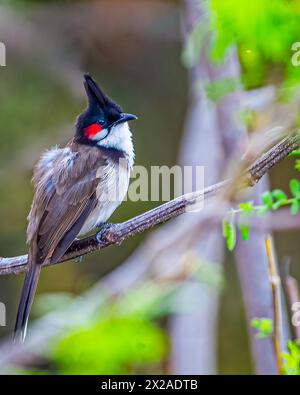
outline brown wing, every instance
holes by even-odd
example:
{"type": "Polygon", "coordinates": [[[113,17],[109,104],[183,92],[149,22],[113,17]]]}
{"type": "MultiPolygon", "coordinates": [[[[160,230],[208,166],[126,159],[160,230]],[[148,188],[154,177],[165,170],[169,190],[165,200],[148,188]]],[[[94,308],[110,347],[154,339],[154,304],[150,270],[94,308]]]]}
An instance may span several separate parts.
{"type": "Polygon", "coordinates": [[[54,151],[43,156],[36,168],[34,176],[36,187],[34,199],[29,217],[28,233],[28,241],[30,245],[30,254],[37,263],[59,259],[66,251],[78,234],[86,219],[97,204],[96,190],[99,180],[97,173],[98,167],[107,165],[106,158],[102,157],[99,150],[88,147],[82,147],[77,152],[68,147],[54,151]]]}

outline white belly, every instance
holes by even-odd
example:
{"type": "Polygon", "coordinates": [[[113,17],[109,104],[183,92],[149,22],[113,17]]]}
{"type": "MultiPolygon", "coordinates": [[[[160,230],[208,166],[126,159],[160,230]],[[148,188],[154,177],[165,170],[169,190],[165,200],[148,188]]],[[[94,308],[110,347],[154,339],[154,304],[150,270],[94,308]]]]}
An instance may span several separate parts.
{"type": "MultiPolygon", "coordinates": [[[[122,202],[126,194],[128,189],[130,172],[127,166],[113,166],[109,165],[105,171],[106,176],[104,181],[100,182],[97,188],[96,193],[98,200],[98,204],[88,217],[85,222],[78,236],[81,236],[91,231],[99,226],[102,222],[106,222],[115,210],[122,202]]],[[[102,168],[100,172],[104,172],[102,168]]]]}

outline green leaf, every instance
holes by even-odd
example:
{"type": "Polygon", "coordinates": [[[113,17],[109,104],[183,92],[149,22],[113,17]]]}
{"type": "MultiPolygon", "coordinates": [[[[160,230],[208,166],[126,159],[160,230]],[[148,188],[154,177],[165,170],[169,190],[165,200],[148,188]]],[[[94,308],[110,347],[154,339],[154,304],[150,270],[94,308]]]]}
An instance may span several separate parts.
{"type": "Polygon", "coordinates": [[[226,240],[228,250],[231,251],[233,250],[236,244],[236,230],[234,224],[226,220],[223,220],[223,235],[226,240]]]}
{"type": "Polygon", "coordinates": [[[273,331],[273,322],[271,319],[267,318],[253,318],[251,322],[251,326],[259,332],[256,335],[256,337],[261,339],[264,338],[268,337],[273,331]]]}
{"type": "Polygon", "coordinates": [[[300,149],[297,149],[293,151],[289,154],[289,156],[294,157],[299,157],[300,155],[300,149]]]}
{"type": "Polygon", "coordinates": [[[300,193],[300,184],[298,180],[296,179],[291,179],[289,184],[291,192],[294,197],[298,197],[299,193],[300,193]]]}
{"type": "Polygon", "coordinates": [[[249,224],[239,224],[239,229],[241,233],[242,240],[246,241],[247,239],[248,241],[250,231],[250,227],[249,224]]]}
{"type": "Polygon", "coordinates": [[[227,238],[228,232],[229,223],[228,220],[224,219],[222,223],[222,233],[224,238],[227,238]]]}
{"type": "Polygon", "coordinates": [[[279,189],[274,189],[272,193],[274,198],[275,198],[275,200],[279,202],[280,201],[287,200],[287,196],[283,191],[279,189]]]}
{"type": "Polygon", "coordinates": [[[248,216],[252,215],[254,211],[253,201],[252,203],[251,201],[249,202],[240,203],[239,207],[242,211],[242,213],[248,216]]]}
{"type": "Polygon", "coordinates": [[[262,200],[264,204],[268,209],[272,209],[273,205],[273,196],[271,192],[269,191],[265,191],[267,192],[264,192],[262,196],[262,200]]]}
{"type": "Polygon", "coordinates": [[[300,160],[298,159],[295,161],[295,165],[294,166],[296,170],[300,171],[300,160]]]}
{"type": "Polygon", "coordinates": [[[281,190],[280,189],[276,189],[272,191],[272,195],[275,200],[275,201],[272,206],[273,211],[274,210],[276,210],[279,208],[283,205],[284,205],[288,198],[286,194],[281,190]]]}
{"type": "Polygon", "coordinates": [[[298,213],[300,206],[299,201],[296,199],[294,199],[291,205],[291,206],[290,210],[292,215],[296,215],[298,213]]]}
{"type": "Polygon", "coordinates": [[[285,362],[284,367],[284,373],[287,375],[300,375],[300,348],[299,343],[298,345],[296,341],[288,341],[287,343],[288,353],[284,352],[282,354],[282,358],[283,358],[285,362]]]}

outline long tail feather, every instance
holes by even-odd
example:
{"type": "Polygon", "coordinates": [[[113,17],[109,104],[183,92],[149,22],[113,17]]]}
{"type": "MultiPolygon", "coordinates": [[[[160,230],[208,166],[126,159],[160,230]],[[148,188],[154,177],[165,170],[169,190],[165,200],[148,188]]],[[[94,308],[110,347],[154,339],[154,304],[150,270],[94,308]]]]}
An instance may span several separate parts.
{"type": "Polygon", "coordinates": [[[14,333],[14,341],[24,342],[27,327],[28,319],[36,289],[41,268],[41,265],[35,263],[31,265],[30,264],[30,268],[26,275],[23,287],[19,306],[17,316],[14,333]]]}

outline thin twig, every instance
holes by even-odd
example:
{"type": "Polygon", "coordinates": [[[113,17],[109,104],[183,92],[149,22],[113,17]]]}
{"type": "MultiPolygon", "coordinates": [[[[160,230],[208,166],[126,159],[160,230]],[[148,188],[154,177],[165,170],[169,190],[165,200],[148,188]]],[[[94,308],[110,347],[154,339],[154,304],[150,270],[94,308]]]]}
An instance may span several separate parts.
{"type": "MultiPolygon", "coordinates": [[[[231,180],[226,180],[208,187],[203,190],[183,195],[122,223],[114,224],[108,224],[100,234],[91,236],[74,242],[63,257],[57,262],[49,263],[44,266],[60,263],[107,247],[115,244],[119,245],[128,238],[178,216],[186,212],[187,210],[192,211],[194,205],[196,207],[199,200],[211,197],[231,184],[231,180]]],[[[299,134],[288,136],[262,156],[251,166],[244,172],[243,181],[240,186],[241,189],[253,186],[260,180],[262,176],[299,146],[299,134]]],[[[28,270],[27,263],[27,255],[8,258],[0,258],[0,275],[19,274],[28,270]]]]}
{"type": "Polygon", "coordinates": [[[284,368],[282,360],[281,351],[282,325],[281,299],[280,294],[280,283],[281,285],[280,277],[278,273],[277,267],[274,254],[273,240],[270,234],[265,241],[266,251],[268,259],[269,276],[272,289],[273,304],[274,312],[274,329],[273,336],[274,346],[277,363],[278,370],[279,374],[282,374],[284,368]]]}
{"type": "Polygon", "coordinates": [[[298,281],[294,277],[290,275],[289,270],[290,261],[288,257],[285,263],[286,269],[284,279],[285,291],[287,298],[289,306],[289,310],[291,313],[291,319],[296,340],[300,343],[300,299],[298,281]]]}

